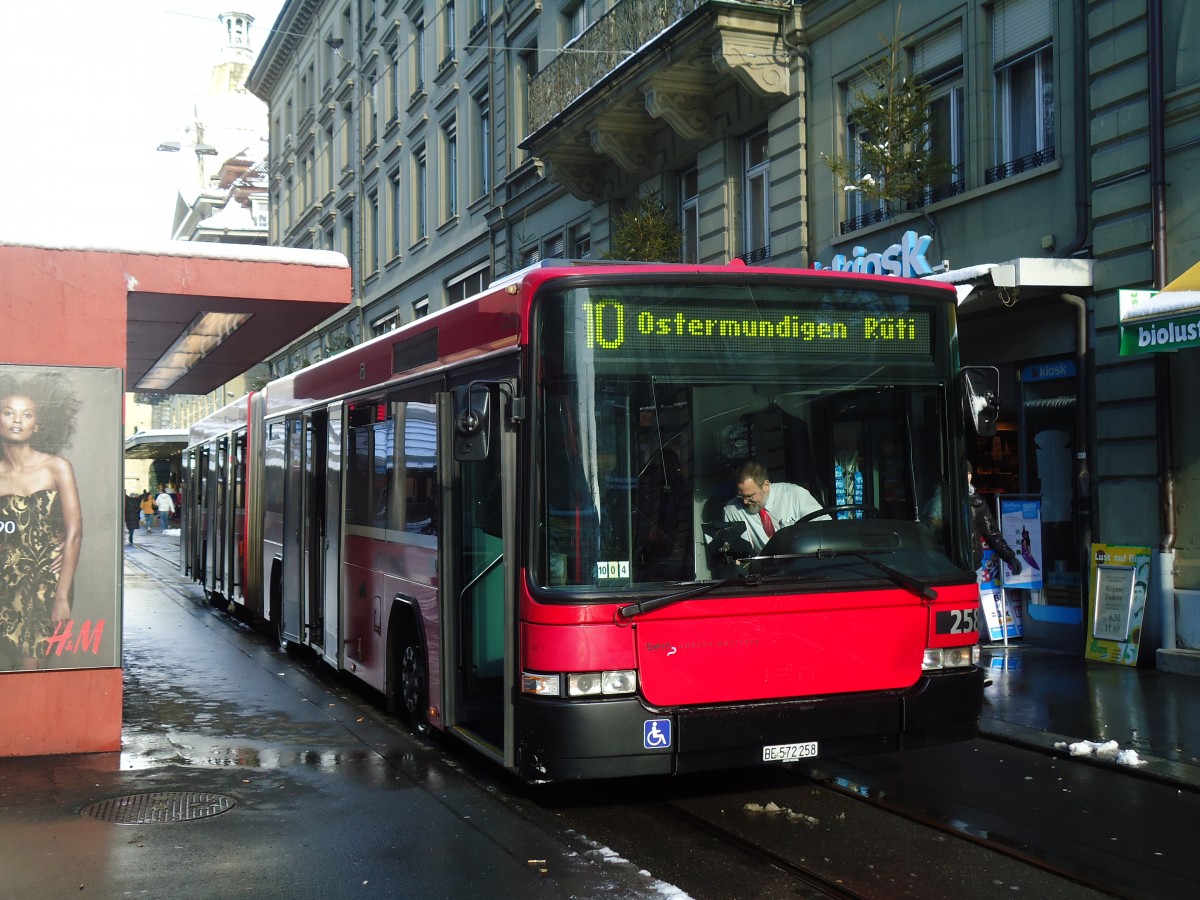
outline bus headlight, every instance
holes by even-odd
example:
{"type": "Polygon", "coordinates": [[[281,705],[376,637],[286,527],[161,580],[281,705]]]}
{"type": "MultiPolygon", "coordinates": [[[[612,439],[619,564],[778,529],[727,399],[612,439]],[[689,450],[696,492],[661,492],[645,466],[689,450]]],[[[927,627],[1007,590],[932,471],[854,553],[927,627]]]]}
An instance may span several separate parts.
{"type": "Polygon", "coordinates": [[[636,691],[637,679],[635,670],[613,670],[609,671],[584,673],[572,673],[567,676],[568,696],[584,696],[630,694],[636,691]]]}
{"type": "Polygon", "coordinates": [[[975,654],[973,653],[974,645],[968,646],[946,648],[943,651],[943,666],[946,668],[966,668],[972,666],[975,654]]]}
{"type": "MultiPolygon", "coordinates": [[[[632,694],[637,691],[637,677],[636,670],[611,670],[607,671],[571,673],[565,675],[567,697],[589,697],[594,696],[632,694]]],[[[558,674],[535,673],[525,672],[522,676],[522,691],[527,694],[546,696],[561,696],[560,691],[563,676],[558,674]]]]}
{"type": "Polygon", "coordinates": [[[977,644],[966,646],[943,648],[925,648],[922,664],[922,671],[957,668],[966,668],[976,664],[978,656],[977,644]]]}

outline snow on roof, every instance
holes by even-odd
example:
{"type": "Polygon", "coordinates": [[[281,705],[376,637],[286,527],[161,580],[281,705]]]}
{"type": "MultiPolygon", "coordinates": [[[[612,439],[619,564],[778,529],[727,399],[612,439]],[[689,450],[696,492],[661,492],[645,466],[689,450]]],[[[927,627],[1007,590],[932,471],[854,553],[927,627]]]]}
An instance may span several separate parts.
{"type": "Polygon", "coordinates": [[[1192,313],[1200,310],[1200,291],[1161,291],[1156,294],[1151,291],[1144,291],[1131,303],[1123,305],[1120,311],[1120,320],[1124,322],[1151,317],[1160,317],[1185,313],[1192,313]]]}
{"type": "Polygon", "coordinates": [[[250,210],[231,199],[215,214],[201,221],[198,227],[203,228],[238,230],[254,230],[256,226],[253,215],[250,210]]]}
{"type": "Polygon", "coordinates": [[[984,264],[964,268],[945,271],[922,277],[926,280],[936,281],[957,284],[981,278],[989,274],[992,269],[996,268],[998,264],[984,264]]]}
{"type": "Polygon", "coordinates": [[[104,252],[141,255],[174,256],[254,262],[266,262],[336,268],[348,268],[349,264],[345,256],[339,252],[281,247],[170,240],[122,243],[119,239],[82,239],[78,236],[57,238],[35,235],[16,236],[0,234],[0,246],[31,247],[54,250],[104,252]]]}

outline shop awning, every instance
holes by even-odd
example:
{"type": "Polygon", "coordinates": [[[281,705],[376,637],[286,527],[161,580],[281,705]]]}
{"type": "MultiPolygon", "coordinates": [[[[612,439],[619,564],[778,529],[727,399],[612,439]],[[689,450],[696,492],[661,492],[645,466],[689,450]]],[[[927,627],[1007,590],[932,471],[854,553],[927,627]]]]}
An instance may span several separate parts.
{"type": "Polygon", "coordinates": [[[1145,353],[1168,352],[1191,347],[1200,347],[1200,262],[1190,268],[1161,291],[1143,290],[1119,290],[1120,336],[1120,355],[1133,355],[1145,353]]]}
{"type": "Polygon", "coordinates": [[[189,432],[185,429],[152,429],[134,433],[124,439],[124,458],[129,459],[155,459],[166,458],[181,452],[188,444],[189,432]]]}
{"type": "Polygon", "coordinates": [[[1039,292],[1071,290],[1093,287],[1093,259],[1052,258],[1017,258],[999,263],[989,263],[927,275],[925,279],[946,282],[955,285],[960,307],[969,302],[972,310],[984,306],[990,298],[996,304],[1011,305],[1019,299],[1022,289],[1033,289],[1039,292]]]}

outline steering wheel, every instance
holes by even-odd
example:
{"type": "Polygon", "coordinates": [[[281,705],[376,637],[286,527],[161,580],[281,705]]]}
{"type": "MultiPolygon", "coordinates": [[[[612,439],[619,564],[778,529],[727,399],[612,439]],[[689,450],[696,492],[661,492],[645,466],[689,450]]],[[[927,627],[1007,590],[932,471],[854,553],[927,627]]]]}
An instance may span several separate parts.
{"type": "Polygon", "coordinates": [[[819,517],[843,511],[862,511],[867,518],[879,518],[881,514],[877,507],[863,504],[841,504],[822,508],[805,515],[797,520],[797,524],[807,522],[819,517]]]}

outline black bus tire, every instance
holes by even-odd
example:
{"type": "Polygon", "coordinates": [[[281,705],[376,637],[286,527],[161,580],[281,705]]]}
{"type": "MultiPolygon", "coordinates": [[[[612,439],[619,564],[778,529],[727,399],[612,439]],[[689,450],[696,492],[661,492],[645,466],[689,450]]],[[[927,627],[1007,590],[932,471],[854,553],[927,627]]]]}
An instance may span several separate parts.
{"type": "Polygon", "coordinates": [[[428,676],[423,645],[414,616],[408,608],[398,607],[394,613],[401,621],[392,631],[392,639],[389,643],[392,655],[392,664],[389,668],[391,681],[390,700],[392,709],[404,719],[417,734],[426,734],[430,729],[427,716],[428,698],[428,676]]]}

